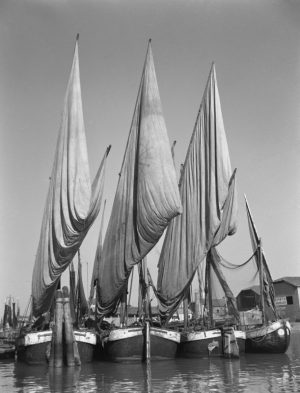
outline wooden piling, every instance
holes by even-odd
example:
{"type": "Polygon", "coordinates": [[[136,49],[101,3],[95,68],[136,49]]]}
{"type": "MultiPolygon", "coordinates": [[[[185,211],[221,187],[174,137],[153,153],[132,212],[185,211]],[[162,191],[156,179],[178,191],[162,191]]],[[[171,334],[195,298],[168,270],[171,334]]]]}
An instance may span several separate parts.
{"type": "Polygon", "coordinates": [[[51,345],[49,365],[55,367],[63,367],[63,320],[64,316],[63,307],[63,299],[61,290],[56,290],[56,302],[54,314],[55,314],[55,323],[53,327],[52,340],[51,345]]]}
{"type": "Polygon", "coordinates": [[[234,329],[231,327],[227,327],[229,328],[224,328],[222,335],[223,335],[223,339],[224,357],[229,358],[239,358],[239,349],[237,341],[234,333],[234,329]]]}
{"type": "Polygon", "coordinates": [[[74,366],[75,364],[74,351],[74,336],[72,320],[71,315],[70,302],[69,291],[68,287],[64,286],[62,290],[63,290],[64,302],[63,309],[64,307],[64,343],[65,357],[64,355],[65,361],[67,366],[74,366]]]}
{"type": "Polygon", "coordinates": [[[146,321],[145,328],[145,333],[146,343],[145,341],[146,348],[145,355],[146,361],[149,361],[151,358],[151,349],[150,332],[150,325],[149,321],[146,321]]]}

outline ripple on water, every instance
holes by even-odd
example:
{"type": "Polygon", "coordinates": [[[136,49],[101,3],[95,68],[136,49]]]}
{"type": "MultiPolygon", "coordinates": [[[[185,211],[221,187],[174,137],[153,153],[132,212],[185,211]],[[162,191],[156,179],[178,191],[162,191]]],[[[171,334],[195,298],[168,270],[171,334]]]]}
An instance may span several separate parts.
{"type": "Polygon", "coordinates": [[[292,333],[291,345],[286,354],[273,355],[257,354],[249,354],[234,360],[217,358],[195,359],[175,359],[171,361],[152,362],[149,366],[141,363],[125,364],[102,362],[96,362],[72,368],[51,369],[47,367],[34,367],[8,360],[0,361],[0,393],[7,393],[22,392],[26,393],[39,392],[90,393],[94,392],[115,393],[165,393],[174,392],[185,393],[189,392],[244,393],[256,392],[261,393],[294,392],[300,392],[300,330],[292,333]]]}

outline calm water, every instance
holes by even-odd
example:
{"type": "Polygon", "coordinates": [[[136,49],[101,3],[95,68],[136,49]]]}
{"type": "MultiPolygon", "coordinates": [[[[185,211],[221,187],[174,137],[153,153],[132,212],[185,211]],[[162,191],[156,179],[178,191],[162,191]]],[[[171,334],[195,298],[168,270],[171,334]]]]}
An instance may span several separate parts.
{"type": "Polygon", "coordinates": [[[148,392],[226,392],[230,393],[241,392],[300,392],[300,330],[292,332],[290,347],[286,354],[276,355],[245,355],[238,360],[218,359],[195,359],[191,360],[179,359],[168,361],[154,362],[150,365],[137,363],[133,364],[122,364],[97,362],[77,368],[50,369],[46,367],[34,367],[11,361],[0,361],[0,393],[21,392],[108,392],[114,393],[129,392],[133,393],[148,392]]]}

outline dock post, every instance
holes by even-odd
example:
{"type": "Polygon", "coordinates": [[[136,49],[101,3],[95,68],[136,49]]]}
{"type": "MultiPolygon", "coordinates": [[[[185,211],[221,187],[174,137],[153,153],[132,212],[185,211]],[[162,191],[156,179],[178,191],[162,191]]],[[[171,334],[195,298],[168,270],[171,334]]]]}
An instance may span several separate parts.
{"type": "Polygon", "coordinates": [[[234,329],[231,327],[227,327],[229,328],[224,328],[223,333],[222,331],[223,339],[224,357],[229,358],[239,358],[239,349],[236,338],[234,333],[234,329]]]}
{"type": "Polygon", "coordinates": [[[146,328],[146,335],[145,333],[146,339],[146,361],[149,361],[151,358],[151,349],[150,332],[150,325],[149,321],[146,321],[145,330],[146,328]]]}
{"type": "Polygon", "coordinates": [[[50,356],[49,365],[55,367],[63,367],[63,299],[61,290],[57,290],[56,293],[55,317],[55,323],[53,329],[50,356]]]}
{"type": "Polygon", "coordinates": [[[65,355],[66,365],[69,366],[74,366],[75,364],[74,349],[74,336],[72,320],[71,315],[70,302],[69,291],[68,287],[64,286],[62,290],[63,290],[64,300],[64,318],[65,324],[64,322],[65,344],[65,355]]]}

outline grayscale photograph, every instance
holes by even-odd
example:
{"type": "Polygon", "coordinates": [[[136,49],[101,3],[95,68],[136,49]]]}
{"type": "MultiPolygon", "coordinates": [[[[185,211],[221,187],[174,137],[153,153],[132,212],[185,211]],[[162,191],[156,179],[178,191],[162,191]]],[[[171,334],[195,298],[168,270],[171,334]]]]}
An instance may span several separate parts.
{"type": "Polygon", "coordinates": [[[300,0],[0,0],[0,315],[0,391],[4,393],[89,393],[96,392],[119,393],[271,393],[300,392],[300,0]]]}

